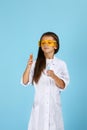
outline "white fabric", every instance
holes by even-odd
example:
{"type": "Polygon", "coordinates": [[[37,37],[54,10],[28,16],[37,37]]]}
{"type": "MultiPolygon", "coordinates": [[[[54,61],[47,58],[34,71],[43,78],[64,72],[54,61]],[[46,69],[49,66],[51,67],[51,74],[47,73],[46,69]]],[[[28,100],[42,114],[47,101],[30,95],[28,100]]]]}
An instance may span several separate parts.
{"type": "MultiPolygon", "coordinates": [[[[34,83],[35,90],[35,94],[34,103],[32,108],[31,115],[29,123],[28,130],[64,130],[64,128],[62,116],[61,104],[60,97],[60,93],[61,89],[57,87],[53,79],[48,76],[47,75],[46,73],[47,69],[50,69],[54,71],[54,73],[64,81],[66,86],[68,85],[69,81],[69,76],[65,62],[61,60],[54,57],[54,59],[47,59],[46,62],[46,68],[42,74],[40,79],[38,83],[39,84],[34,83]]],[[[30,76],[30,80],[29,85],[32,81],[32,76],[33,76],[35,61],[32,66],[30,76]]]]}

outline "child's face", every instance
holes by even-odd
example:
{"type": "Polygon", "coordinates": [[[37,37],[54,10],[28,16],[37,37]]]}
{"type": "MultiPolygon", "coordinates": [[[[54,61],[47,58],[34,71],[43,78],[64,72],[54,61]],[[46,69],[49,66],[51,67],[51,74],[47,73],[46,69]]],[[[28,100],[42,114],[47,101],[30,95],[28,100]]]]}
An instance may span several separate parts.
{"type": "Polygon", "coordinates": [[[41,47],[44,53],[48,53],[53,52],[54,54],[55,50],[56,48],[57,50],[57,44],[53,37],[51,36],[44,36],[41,41],[41,47]]]}

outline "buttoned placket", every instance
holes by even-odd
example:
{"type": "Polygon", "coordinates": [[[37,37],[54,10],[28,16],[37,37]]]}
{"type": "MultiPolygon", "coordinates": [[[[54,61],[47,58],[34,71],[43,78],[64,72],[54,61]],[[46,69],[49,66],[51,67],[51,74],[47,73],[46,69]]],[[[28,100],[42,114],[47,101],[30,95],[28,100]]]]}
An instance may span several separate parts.
{"type": "MultiPolygon", "coordinates": [[[[49,105],[50,101],[50,98],[49,100],[50,96],[50,92],[51,82],[51,78],[49,76],[49,83],[46,88],[45,98],[46,98],[45,102],[46,100],[45,104],[46,108],[45,111],[46,109],[45,116],[45,121],[44,130],[49,130],[50,128],[50,114],[49,116],[50,112],[49,111],[50,107],[49,109],[50,105],[49,107],[50,103],[49,105]]],[[[46,72],[48,69],[52,69],[51,68],[54,64],[54,62],[52,60],[49,65],[49,62],[47,65],[46,72]]],[[[47,77],[48,77],[48,76],[47,75],[47,77]]]]}

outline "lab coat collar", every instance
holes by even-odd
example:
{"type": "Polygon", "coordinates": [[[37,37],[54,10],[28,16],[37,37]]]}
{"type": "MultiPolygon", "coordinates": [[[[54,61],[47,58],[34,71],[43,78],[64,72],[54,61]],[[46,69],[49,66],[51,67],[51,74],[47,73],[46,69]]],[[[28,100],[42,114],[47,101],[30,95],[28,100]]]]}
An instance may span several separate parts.
{"type": "Polygon", "coordinates": [[[56,63],[56,59],[57,59],[54,55],[53,59],[46,59],[46,62],[51,61],[52,61],[52,64],[55,65],[56,63]]]}

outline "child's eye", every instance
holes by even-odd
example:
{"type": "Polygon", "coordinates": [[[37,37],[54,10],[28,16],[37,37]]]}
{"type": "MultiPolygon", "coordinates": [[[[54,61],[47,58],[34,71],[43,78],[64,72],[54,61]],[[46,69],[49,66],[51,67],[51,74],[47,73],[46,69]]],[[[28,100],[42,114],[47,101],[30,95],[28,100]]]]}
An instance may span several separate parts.
{"type": "Polygon", "coordinates": [[[46,43],[44,42],[40,43],[43,45],[46,43]]]}
{"type": "Polygon", "coordinates": [[[49,41],[48,44],[49,44],[53,43],[49,41]]]}

